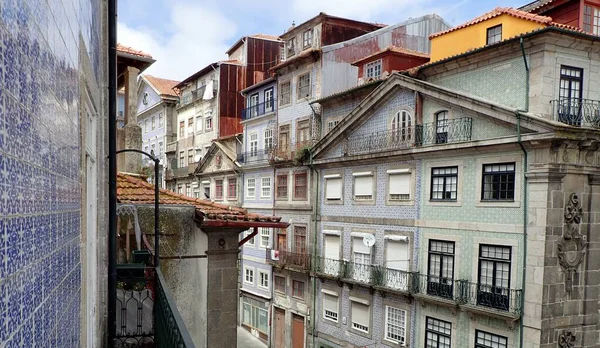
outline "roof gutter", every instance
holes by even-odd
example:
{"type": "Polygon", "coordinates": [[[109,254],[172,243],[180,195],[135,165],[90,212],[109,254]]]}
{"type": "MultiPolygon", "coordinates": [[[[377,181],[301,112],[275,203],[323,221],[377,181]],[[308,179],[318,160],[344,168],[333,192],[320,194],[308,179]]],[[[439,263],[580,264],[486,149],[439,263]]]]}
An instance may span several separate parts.
{"type": "Polygon", "coordinates": [[[121,51],[117,51],[117,57],[125,58],[148,63],[152,64],[157,61],[156,60],[152,58],[140,56],[141,55],[137,55],[126,53],[121,51]]]}

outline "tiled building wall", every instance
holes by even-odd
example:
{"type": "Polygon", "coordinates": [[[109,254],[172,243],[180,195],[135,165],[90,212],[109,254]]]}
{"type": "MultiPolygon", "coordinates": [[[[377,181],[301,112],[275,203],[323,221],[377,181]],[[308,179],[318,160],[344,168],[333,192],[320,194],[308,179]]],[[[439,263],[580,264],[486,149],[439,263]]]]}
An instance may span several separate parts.
{"type": "Polygon", "coordinates": [[[406,90],[400,90],[387,104],[375,112],[359,129],[354,132],[351,136],[365,136],[377,132],[391,131],[391,117],[403,108],[409,111],[414,120],[415,101],[414,92],[406,90]]]}
{"type": "MultiPolygon", "coordinates": [[[[0,106],[0,299],[0,347],[80,347],[82,287],[81,236],[81,146],[80,142],[81,114],[80,96],[84,94],[83,79],[89,84],[92,99],[103,115],[103,105],[98,87],[104,84],[101,39],[102,2],[86,0],[54,1],[51,6],[47,1],[31,0],[11,0],[2,2],[0,22],[0,106]]],[[[100,178],[104,178],[102,159],[99,168],[100,178]]],[[[95,294],[101,302],[104,295],[95,294]]],[[[106,202],[101,196],[98,202],[106,202]]]]}
{"type": "MultiPolygon", "coordinates": [[[[245,134],[244,139],[244,152],[246,153],[246,157],[251,150],[250,143],[250,138],[251,134],[257,134],[258,146],[257,144],[258,154],[255,160],[265,160],[261,162],[268,166],[268,154],[264,154],[265,144],[265,131],[269,128],[273,130],[272,137],[272,144],[275,145],[276,143],[277,133],[276,128],[274,124],[274,116],[266,116],[266,118],[261,120],[260,122],[246,123],[244,130],[245,134]]],[[[256,162],[252,162],[252,158],[248,157],[247,160],[247,164],[252,165],[257,164],[256,162]]]]}
{"type": "MultiPolygon", "coordinates": [[[[273,169],[269,168],[262,168],[258,169],[244,171],[243,180],[241,184],[242,189],[240,192],[244,207],[248,208],[249,207],[256,209],[267,209],[272,208],[275,195],[275,186],[273,174],[273,169]],[[269,197],[261,197],[262,185],[262,178],[270,178],[271,190],[269,197]],[[255,183],[255,192],[254,197],[248,197],[248,191],[247,187],[248,179],[254,179],[255,183]]],[[[267,215],[273,215],[272,209],[267,215]]]]}

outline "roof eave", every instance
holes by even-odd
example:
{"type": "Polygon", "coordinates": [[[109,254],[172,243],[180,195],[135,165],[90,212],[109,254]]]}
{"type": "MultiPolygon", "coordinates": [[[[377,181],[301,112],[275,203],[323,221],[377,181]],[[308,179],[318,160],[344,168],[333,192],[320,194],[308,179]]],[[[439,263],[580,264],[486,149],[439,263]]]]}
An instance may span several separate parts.
{"type": "Polygon", "coordinates": [[[226,228],[252,228],[256,227],[271,228],[286,228],[290,226],[290,224],[286,222],[246,221],[220,220],[204,219],[201,223],[201,227],[226,228]]]}

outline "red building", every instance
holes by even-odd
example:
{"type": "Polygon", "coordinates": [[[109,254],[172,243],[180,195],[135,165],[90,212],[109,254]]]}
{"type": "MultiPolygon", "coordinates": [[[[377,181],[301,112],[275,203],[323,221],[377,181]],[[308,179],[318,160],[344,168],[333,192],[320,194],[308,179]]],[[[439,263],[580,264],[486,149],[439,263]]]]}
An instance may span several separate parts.
{"type": "Polygon", "coordinates": [[[552,18],[554,22],[574,26],[580,28],[589,33],[596,35],[600,35],[600,0],[536,0],[520,8],[521,10],[540,15],[548,16],[552,18]]]}

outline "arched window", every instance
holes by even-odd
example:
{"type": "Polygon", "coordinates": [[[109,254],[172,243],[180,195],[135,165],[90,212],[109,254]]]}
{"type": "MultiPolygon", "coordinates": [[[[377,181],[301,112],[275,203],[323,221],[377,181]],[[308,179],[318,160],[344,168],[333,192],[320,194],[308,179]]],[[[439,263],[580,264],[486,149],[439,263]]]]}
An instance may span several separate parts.
{"type": "Polygon", "coordinates": [[[405,110],[400,110],[392,117],[391,124],[391,128],[393,132],[396,139],[400,141],[408,141],[412,140],[412,136],[413,132],[412,127],[412,117],[409,111],[405,110]]]}
{"type": "Polygon", "coordinates": [[[449,114],[447,110],[436,112],[435,116],[436,136],[435,140],[436,144],[443,144],[448,142],[448,126],[449,114]]]}

